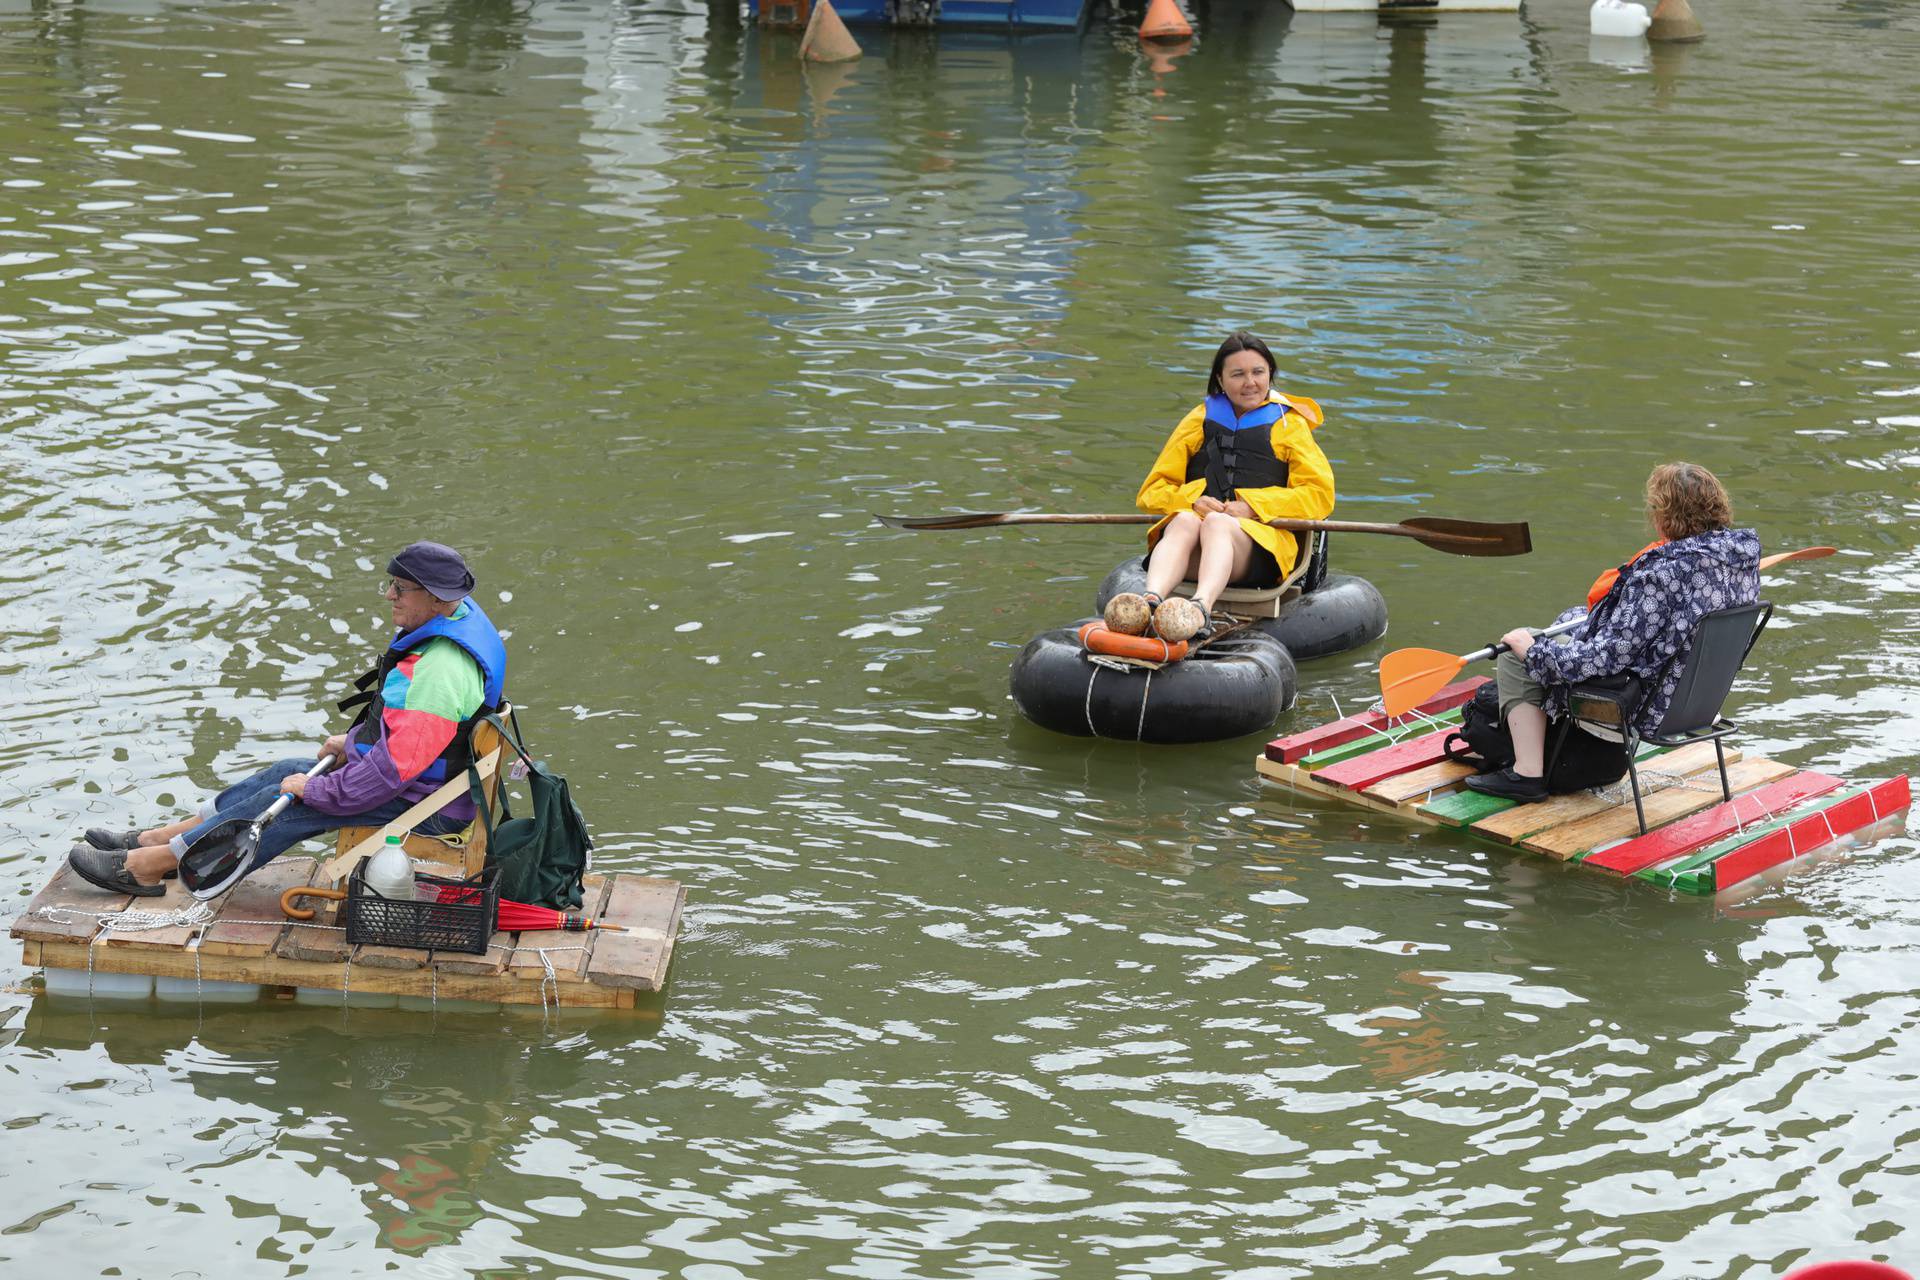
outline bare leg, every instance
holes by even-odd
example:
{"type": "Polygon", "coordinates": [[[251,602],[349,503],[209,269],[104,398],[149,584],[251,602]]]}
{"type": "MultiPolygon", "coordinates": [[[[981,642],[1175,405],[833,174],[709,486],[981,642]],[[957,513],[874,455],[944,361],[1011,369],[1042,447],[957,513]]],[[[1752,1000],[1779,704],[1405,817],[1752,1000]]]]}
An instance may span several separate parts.
{"type": "Polygon", "coordinates": [[[183,834],[201,822],[201,818],[195,817],[182,820],[163,826],[140,832],[137,841],[140,846],[164,845],[176,835],[183,834]]]}
{"type": "Polygon", "coordinates": [[[137,882],[148,885],[161,883],[164,873],[174,870],[178,864],[178,860],[168,846],[162,845],[143,845],[127,854],[125,867],[137,882]]]}
{"type": "Polygon", "coordinates": [[[1195,599],[1209,613],[1227,583],[1246,574],[1255,543],[1240,526],[1237,518],[1220,511],[1207,516],[1200,529],[1201,552],[1195,599]]]}
{"type": "Polygon", "coordinates": [[[1146,589],[1149,593],[1165,597],[1195,569],[1202,525],[1201,518],[1190,511],[1178,513],[1171,518],[1154,548],[1149,560],[1146,589]]]}
{"type": "Polygon", "coordinates": [[[1519,703],[1508,710],[1507,724],[1515,751],[1514,772],[1522,777],[1537,778],[1542,777],[1544,747],[1548,718],[1543,708],[1526,703],[1519,703]]]}

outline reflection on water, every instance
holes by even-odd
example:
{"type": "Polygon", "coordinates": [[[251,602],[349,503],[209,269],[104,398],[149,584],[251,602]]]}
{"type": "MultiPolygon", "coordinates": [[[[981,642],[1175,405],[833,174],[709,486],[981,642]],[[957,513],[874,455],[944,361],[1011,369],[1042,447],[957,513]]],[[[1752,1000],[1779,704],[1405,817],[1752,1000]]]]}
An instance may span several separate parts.
{"type": "Polygon", "coordinates": [[[1834,542],[1847,554],[1769,577],[1777,617],[1738,695],[1749,749],[1860,776],[1912,769],[1920,749],[1915,476],[1920,360],[1909,317],[1913,138],[1903,129],[1920,28],[1899,5],[1762,3],[1694,49],[1601,57],[1574,10],[1388,23],[1244,2],[1205,7],[1191,47],[1150,57],[1124,20],[1028,39],[864,31],[860,63],[813,69],[726,6],[387,2],[371,11],[136,4],[0,8],[1,456],[0,867],[22,903],[81,825],[149,816],[325,729],[328,700],[381,636],[372,583],[395,542],[426,534],[466,547],[513,651],[514,694],[536,743],[573,780],[610,864],[682,878],[693,893],[670,997],[633,1019],[8,999],[12,1161],[0,1261],[98,1261],[104,1224],[123,1274],[222,1269],[729,1275],[1533,1274],[1772,1277],[1808,1252],[1911,1256],[1913,839],[1897,831],[1747,900],[1707,907],[1265,790],[1251,778],[1252,741],[1170,752],[1058,738],[1016,719],[1005,668],[1028,635],[1078,613],[1138,532],[1059,528],[903,536],[868,523],[872,510],[1120,509],[1230,326],[1273,338],[1285,385],[1323,400],[1344,513],[1531,519],[1538,553],[1522,562],[1460,561],[1350,538],[1336,552],[1391,600],[1390,642],[1306,668],[1295,726],[1365,701],[1387,643],[1453,647],[1557,606],[1643,538],[1633,500],[1650,461],[1684,455],[1715,467],[1772,550],[1834,542]]]}

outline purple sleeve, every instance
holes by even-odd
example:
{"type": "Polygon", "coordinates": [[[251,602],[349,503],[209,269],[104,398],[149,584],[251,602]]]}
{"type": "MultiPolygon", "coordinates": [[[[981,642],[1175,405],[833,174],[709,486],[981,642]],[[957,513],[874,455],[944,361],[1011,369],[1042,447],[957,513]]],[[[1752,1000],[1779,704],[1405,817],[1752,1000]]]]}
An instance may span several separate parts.
{"type": "Polygon", "coordinates": [[[1667,576],[1644,572],[1624,579],[1618,604],[1597,625],[1585,625],[1570,642],[1539,642],[1530,648],[1523,662],[1527,673],[1544,685],[1566,685],[1589,679],[1623,673],[1635,667],[1660,667],[1680,647],[1691,628],[1673,625],[1675,618],[1684,621],[1684,602],[1674,600],[1674,585],[1667,576]]]}
{"type": "Polygon", "coordinates": [[[346,762],[306,785],[302,801],[316,811],[337,816],[350,816],[368,812],[400,797],[408,784],[400,776],[385,746],[384,735],[365,754],[353,750],[354,741],[366,726],[362,724],[349,734],[346,762]]]}

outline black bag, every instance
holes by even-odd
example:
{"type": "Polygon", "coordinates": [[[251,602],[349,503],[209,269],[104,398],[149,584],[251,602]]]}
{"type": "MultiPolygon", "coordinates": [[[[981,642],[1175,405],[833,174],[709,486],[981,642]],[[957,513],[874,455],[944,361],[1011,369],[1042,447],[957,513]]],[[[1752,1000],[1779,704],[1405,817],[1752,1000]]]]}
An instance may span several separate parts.
{"type": "Polygon", "coordinates": [[[1473,764],[1485,773],[1511,767],[1515,758],[1510,735],[1500,715],[1497,684],[1490,681],[1478,687],[1471,699],[1463,705],[1460,727],[1449,733],[1442,743],[1442,750],[1448,760],[1473,764]]]}
{"type": "Polygon", "coordinates": [[[583,905],[583,878],[590,864],[591,839],[582,815],[572,799],[567,781],[528,755],[520,739],[517,715],[510,714],[512,731],[495,716],[486,717],[526,766],[526,781],[532,799],[533,816],[514,818],[509,811],[505,781],[497,788],[498,822],[485,804],[477,771],[470,770],[474,796],[485,823],[488,838],[485,867],[496,870],[494,885],[501,899],[569,911],[583,905]]]}
{"type": "MultiPolygon", "coordinates": [[[[1612,783],[1627,773],[1626,743],[1606,740],[1580,728],[1568,717],[1549,726],[1557,738],[1547,744],[1546,755],[1554,764],[1546,786],[1551,794],[1566,794],[1612,783]]],[[[1447,759],[1476,765],[1481,771],[1494,771],[1512,766],[1515,760],[1510,732],[1499,714],[1497,684],[1491,681],[1479,687],[1470,701],[1463,705],[1460,728],[1450,732],[1441,747],[1447,759]]]]}

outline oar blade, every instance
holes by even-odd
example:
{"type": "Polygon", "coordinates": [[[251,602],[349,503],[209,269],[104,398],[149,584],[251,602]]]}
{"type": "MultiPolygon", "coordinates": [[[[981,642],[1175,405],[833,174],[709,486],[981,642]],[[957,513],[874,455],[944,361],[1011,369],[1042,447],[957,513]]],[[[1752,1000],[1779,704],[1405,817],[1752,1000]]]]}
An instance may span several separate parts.
{"type": "Polygon", "coordinates": [[[259,844],[259,831],[256,822],[236,817],[220,823],[192,844],[180,860],[179,873],[183,884],[196,899],[204,901],[218,896],[243,878],[250,869],[259,844]]]}
{"type": "Polygon", "coordinates": [[[1758,564],[1759,571],[1764,571],[1783,562],[1807,560],[1823,558],[1836,554],[1836,547],[1808,547],[1785,553],[1780,553],[1762,558],[1758,564]]]}
{"type": "Polygon", "coordinates": [[[1414,531],[1412,536],[1424,545],[1436,550],[1464,556],[1514,556],[1528,554],[1532,550],[1529,525],[1525,522],[1502,523],[1469,521],[1435,517],[1417,517],[1401,521],[1402,527],[1414,531]]]}
{"type": "Polygon", "coordinates": [[[1406,714],[1446,686],[1465,665],[1466,660],[1460,656],[1424,648],[1409,648],[1395,651],[1384,656],[1379,667],[1383,710],[1388,717],[1396,717],[1406,714]]]}
{"type": "Polygon", "coordinates": [[[930,531],[977,528],[1005,522],[1005,513],[967,513],[925,517],[910,517],[875,515],[877,521],[888,528],[913,531],[930,531]]]}

